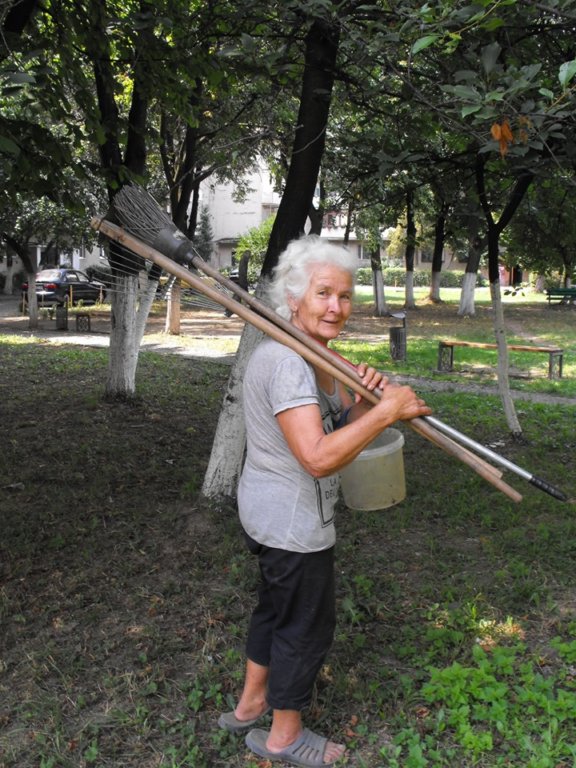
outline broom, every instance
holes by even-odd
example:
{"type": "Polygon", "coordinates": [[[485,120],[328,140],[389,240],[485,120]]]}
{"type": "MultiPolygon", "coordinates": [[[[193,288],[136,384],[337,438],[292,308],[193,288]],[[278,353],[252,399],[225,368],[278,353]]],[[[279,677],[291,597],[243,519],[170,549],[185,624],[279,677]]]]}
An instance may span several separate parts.
{"type": "MultiPolygon", "coordinates": [[[[354,366],[346,360],[309,337],[239,286],[225,277],[201,259],[190,242],[176,227],[169,217],[149,194],[138,185],[124,186],[114,199],[113,211],[133,237],[105,220],[94,219],[92,225],[113,239],[122,241],[131,249],[158,264],[160,259],[162,268],[174,275],[176,267],[181,279],[207,294],[208,287],[197,277],[191,282],[192,274],[187,270],[182,270],[174,261],[184,263],[209,275],[255,310],[256,315],[239,302],[217,293],[211,297],[219,303],[299,352],[304,357],[325,370],[372,403],[377,402],[378,394],[364,389],[354,366]]],[[[470,451],[474,450],[522,477],[559,500],[567,499],[563,492],[438,420],[431,417],[422,417],[407,422],[413,429],[450,454],[461,460],[515,501],[520,501],[522,497],[514,490],[500,480],[502,473],[470,451]]]]}

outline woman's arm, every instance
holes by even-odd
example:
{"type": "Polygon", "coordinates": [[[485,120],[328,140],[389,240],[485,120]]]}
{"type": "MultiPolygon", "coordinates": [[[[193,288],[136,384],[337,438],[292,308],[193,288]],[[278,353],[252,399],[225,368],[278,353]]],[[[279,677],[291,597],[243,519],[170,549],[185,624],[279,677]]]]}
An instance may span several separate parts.
{"type": "Polygon", "coordinates": [[[279,425],[292,452],[305,470],[315,477],[330,475],[349,463],[382,431],[398,420],[408,420],[416,417],[430,414],[431,410],[410,387],[386,383],[381,375],[370,373],[375,369],[366,369],[371,389],[382,384],[381,397],[378,403],[372,406],[361,399],[354,403],[348,394],[343,394],[343,407],[349,408],[348,423],[331,433],[325,435],[318,405],[308,405],[283,411],[277,415],[279,425]]]}

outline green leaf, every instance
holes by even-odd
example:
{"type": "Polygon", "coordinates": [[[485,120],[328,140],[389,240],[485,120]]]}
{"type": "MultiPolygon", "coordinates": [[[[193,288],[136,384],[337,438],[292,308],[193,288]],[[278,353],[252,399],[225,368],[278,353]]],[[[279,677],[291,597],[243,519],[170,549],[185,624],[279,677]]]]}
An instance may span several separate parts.
{"type": "Polygon", "coordinates": [[[436,34],[431,34],[417,40],[412,47],[412,54],[415,54],[431,46],[440,39],[440,35],[436,34]]]}
{"type": "Polygon", "coordinates": [[[576,60],[571,61],[563,63],[560,68],[559,73],[559,80],[562,86],[562,87],[566,87],[572,79],[576,73],[576,60]]]}
{"type": "Polygon", "coordinates": [[[476,104],[474,105],[470,105],[463,107],[461,113],[463,118],[471,114],[473,114],[477,112],[481,109],[481,105],[480,104],[476,104]]]}
{"type": "Polygon", "coordinates": [[[487,31],[491,32],[495,30],[504,26],[504,22],[501,18],[497,17],[492,17],[482,24],[482,28],[487,31]]]}
{"type": "Polygon", "coordinates": [[[453,92],[455,96],[463,100],[470,101],[479,102],[480,98],[478,91],[475,88],[464,85],[457,85],[453,88],[453,92]]]}
{"type": "Polygon", "coordinates": [[[455,72],[453,77],[454,81],[459,82],[476,82],[478,77],[478,73],[474,70],[460,70],[455,72]]]}
{"type": "Polygon", "coordinates": [[[539,64],[533,64],[531,65],[525,66],[521,68],[521,72],[527,80],[532,81],[541,70],[543,65],[539,64]]]}
{"type": "Polygon", "coordinates": [[[481,57],[482,65],[486,74],[490,74],[494,69],[497,61],[502,49],[499,43],[495,42],[482,48],[481,57]]]}
{"type": "Polygon", "coordinates": [[[550,90],[546,88],[542,88],[540,89],[539,89],[538,93],[548,99],[552,100],[554,97],[554,93],[550,90]]]}

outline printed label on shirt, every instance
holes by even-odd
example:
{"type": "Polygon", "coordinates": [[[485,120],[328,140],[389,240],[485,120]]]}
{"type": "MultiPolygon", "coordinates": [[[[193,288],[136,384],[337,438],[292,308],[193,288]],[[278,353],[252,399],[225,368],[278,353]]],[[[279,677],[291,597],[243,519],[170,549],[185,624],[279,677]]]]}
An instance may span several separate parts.
{"type": "MultiPolygon", "coordinates": [[[[317,504],[320,520],[322,527],[326,527],[334,523],[335,512],[334,512],[339,493],[340,481],[340,475],[336,474],[323,478],[315,479],[315,484],[317,499],[317,504]]],[[[334,428],[334,423],[340,417],[341,407],[339,396],[337,399],[337,403],[334,410],[329,398],[324,394],[320,392],[321,415],[324,433],[329,434],[333,432],[334,428]]]]}
{"type": "Polygon", "coordinates": [[[338,475],[333,475],[325,478],[315,479],[318,510],[322,527],[326,527],[334,522],[334,510],[337,499],[340,484],[338,475]]]}

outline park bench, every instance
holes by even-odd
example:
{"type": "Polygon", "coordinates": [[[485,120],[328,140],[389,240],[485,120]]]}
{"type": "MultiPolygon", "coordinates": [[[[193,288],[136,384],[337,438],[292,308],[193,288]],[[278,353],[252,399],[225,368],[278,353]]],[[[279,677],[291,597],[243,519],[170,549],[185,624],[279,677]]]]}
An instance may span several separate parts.
{"type": "Polygon", "coordinates": [[[576,287],[571,287],[567,288],[555,288],[547,289],[546,291],[548,303],[550,304],[552,300],[557,300],[561,303],[571,303],[576,297],[576,287]]]}
{"type": "MultiPolygon", "coordinates": [[[[461,347],[483,349],[497,349],[497,345],[493,343],[474,342],[453,340],[443,340],[439,341],[438,364],[438,371],[452,371],[454,359],[454,347],[461,347]]],[[[519,345],[508,345],[508,350],[548,354],[549,358],[548,375],[549,379],[561,378],[563,365],[563,349],[554,347],[519,345]]]]}

